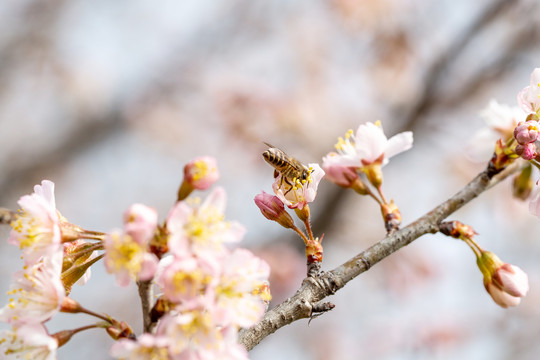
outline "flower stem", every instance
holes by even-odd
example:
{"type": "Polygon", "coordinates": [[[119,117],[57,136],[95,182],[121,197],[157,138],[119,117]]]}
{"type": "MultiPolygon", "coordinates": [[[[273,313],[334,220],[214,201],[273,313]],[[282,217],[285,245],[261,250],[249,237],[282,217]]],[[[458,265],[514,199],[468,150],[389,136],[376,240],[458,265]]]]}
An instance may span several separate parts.
{"type": "Polygon", "coordinates": [[[294,226],[290,228],[295,231],[302,239],[307,246],[309,240],[307,236],[295,225],[292,225],[294,226]]]}
{"type": "Polygon", "coordinates": [[[473,251],[477,257],[478,258],[480,257],[482,249],[481,248],[473,239],[465,237],[461,237],[462,240],[469,245],[469,246],[473,251]]]}

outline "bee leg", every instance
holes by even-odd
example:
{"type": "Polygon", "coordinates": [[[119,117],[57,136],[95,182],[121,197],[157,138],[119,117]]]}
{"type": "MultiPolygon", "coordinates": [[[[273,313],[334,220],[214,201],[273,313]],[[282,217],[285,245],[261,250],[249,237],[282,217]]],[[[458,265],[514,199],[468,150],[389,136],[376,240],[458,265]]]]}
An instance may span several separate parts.
{"type": "Polygon", "coordinates": [[[284,181],[289,186],[288,190],[284,193],[284,196],[288,194],[293,188],[293,184],[290,183],[287,178],[282,176],[280,186],[280,188],[283,184],[284,181]]]}

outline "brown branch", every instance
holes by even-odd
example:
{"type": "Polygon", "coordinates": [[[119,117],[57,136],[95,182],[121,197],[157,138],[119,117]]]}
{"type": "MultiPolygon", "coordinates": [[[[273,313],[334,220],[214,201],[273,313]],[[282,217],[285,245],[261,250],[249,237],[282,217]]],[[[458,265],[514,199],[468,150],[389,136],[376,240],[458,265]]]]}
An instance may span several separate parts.
{"type": "Polygon", "coordinates": [[[153,304],[153,297],[152,280],[147,281],[139,281],[137,282],[139,294],[141,301],[143,320],[143,328],[145,332],[152,332],[154,325],[152,321],[151,316],[151,311],[153,304]]]}
{"type": "Polygon", "coordinates": [[[306,278],[296,294],[266,313],[259,323],[248,329],[241,330],[239,336],[239,342],[250,350],[266,337],[282,327],[298,320],[312,316],[314,304],[333,294],[347,283],[362,273],[366,271],[373,265],[425,234],[430,233],[436,233],[439,229],[439,223],[451,214],[491,187],[495,185],[520,169],[520,165],[516,164],[490,180],[487,171],[482,172],[456,194],[408,226],[389,235],[380,241],[334,269],[315,278],[306,278]]]}

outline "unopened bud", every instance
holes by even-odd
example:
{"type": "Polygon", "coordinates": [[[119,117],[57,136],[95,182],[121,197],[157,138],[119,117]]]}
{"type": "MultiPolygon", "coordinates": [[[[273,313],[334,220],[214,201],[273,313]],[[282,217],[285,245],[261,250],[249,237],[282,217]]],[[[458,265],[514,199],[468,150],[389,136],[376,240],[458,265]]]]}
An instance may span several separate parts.
{"type": "Polygon", "coordinates": [[[514,136],[517,142],[522,145],[535,142],[538,138],[539,134],[538,121],[527,121],[525,122],[520,122],[514,130],[514,136]]]}
{"type": "Polygon", "coordinates": [[[113,320],[112,325],[106,328],[107,333],[115,340],[122,338],[135,339],[135,335],[133,331],[130,327],[125,321],[121,321],[121,322],[113,320]]]}
{"type": "Polygon", "coordinates": [[[537,154],[536,150],[536,145],[533,143],[528,143],[523,145],[521,144],[516,145],[515,152],[516,154],[525,160],[531,160],[535,158],[537,154]]]}
{"type": "Polygon", "coordinates": [[[477,264],[484,277],[484,285],[487,291],[495,302],[500,306],[504,308],[511,306],[517,306],[520,302],[522,297],[526,295],[529,289],[528,278],[527,274],[518,267],[510,264],[505,263],[499,259],[496,255],[488,251],[482,251],[477,260],[477,264]]]}
{"type": "Polygon", "coordinates": [[[276,196],[268,194],[263,191],[261,194],[256,195],[254,199],[255,203],[259,208],[261,212],[267,219],[278,222],[281,225],[286,228],[290,228],[294,227],[294,222],[292,218],[289,213],[285,210],[283,202],[276,196]]]}

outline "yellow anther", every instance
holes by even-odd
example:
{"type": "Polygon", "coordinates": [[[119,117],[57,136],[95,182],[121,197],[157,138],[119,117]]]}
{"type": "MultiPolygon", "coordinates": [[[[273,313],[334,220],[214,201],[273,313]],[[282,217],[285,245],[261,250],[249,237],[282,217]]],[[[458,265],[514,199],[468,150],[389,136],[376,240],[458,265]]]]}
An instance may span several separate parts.
{"type": "Polygon", "coordinates": [[[374,125],[379,126],[377,127],[382,127],[382,124],[380,120],[376,120],[378,121],[375,121],[374,125]]]}
{"type": "Polygon", "coordinates": [[[349,129],[346,134],[345,136],[347,139],[351,137],[353,134],[353,130],[351,129],[349,129]]]}

